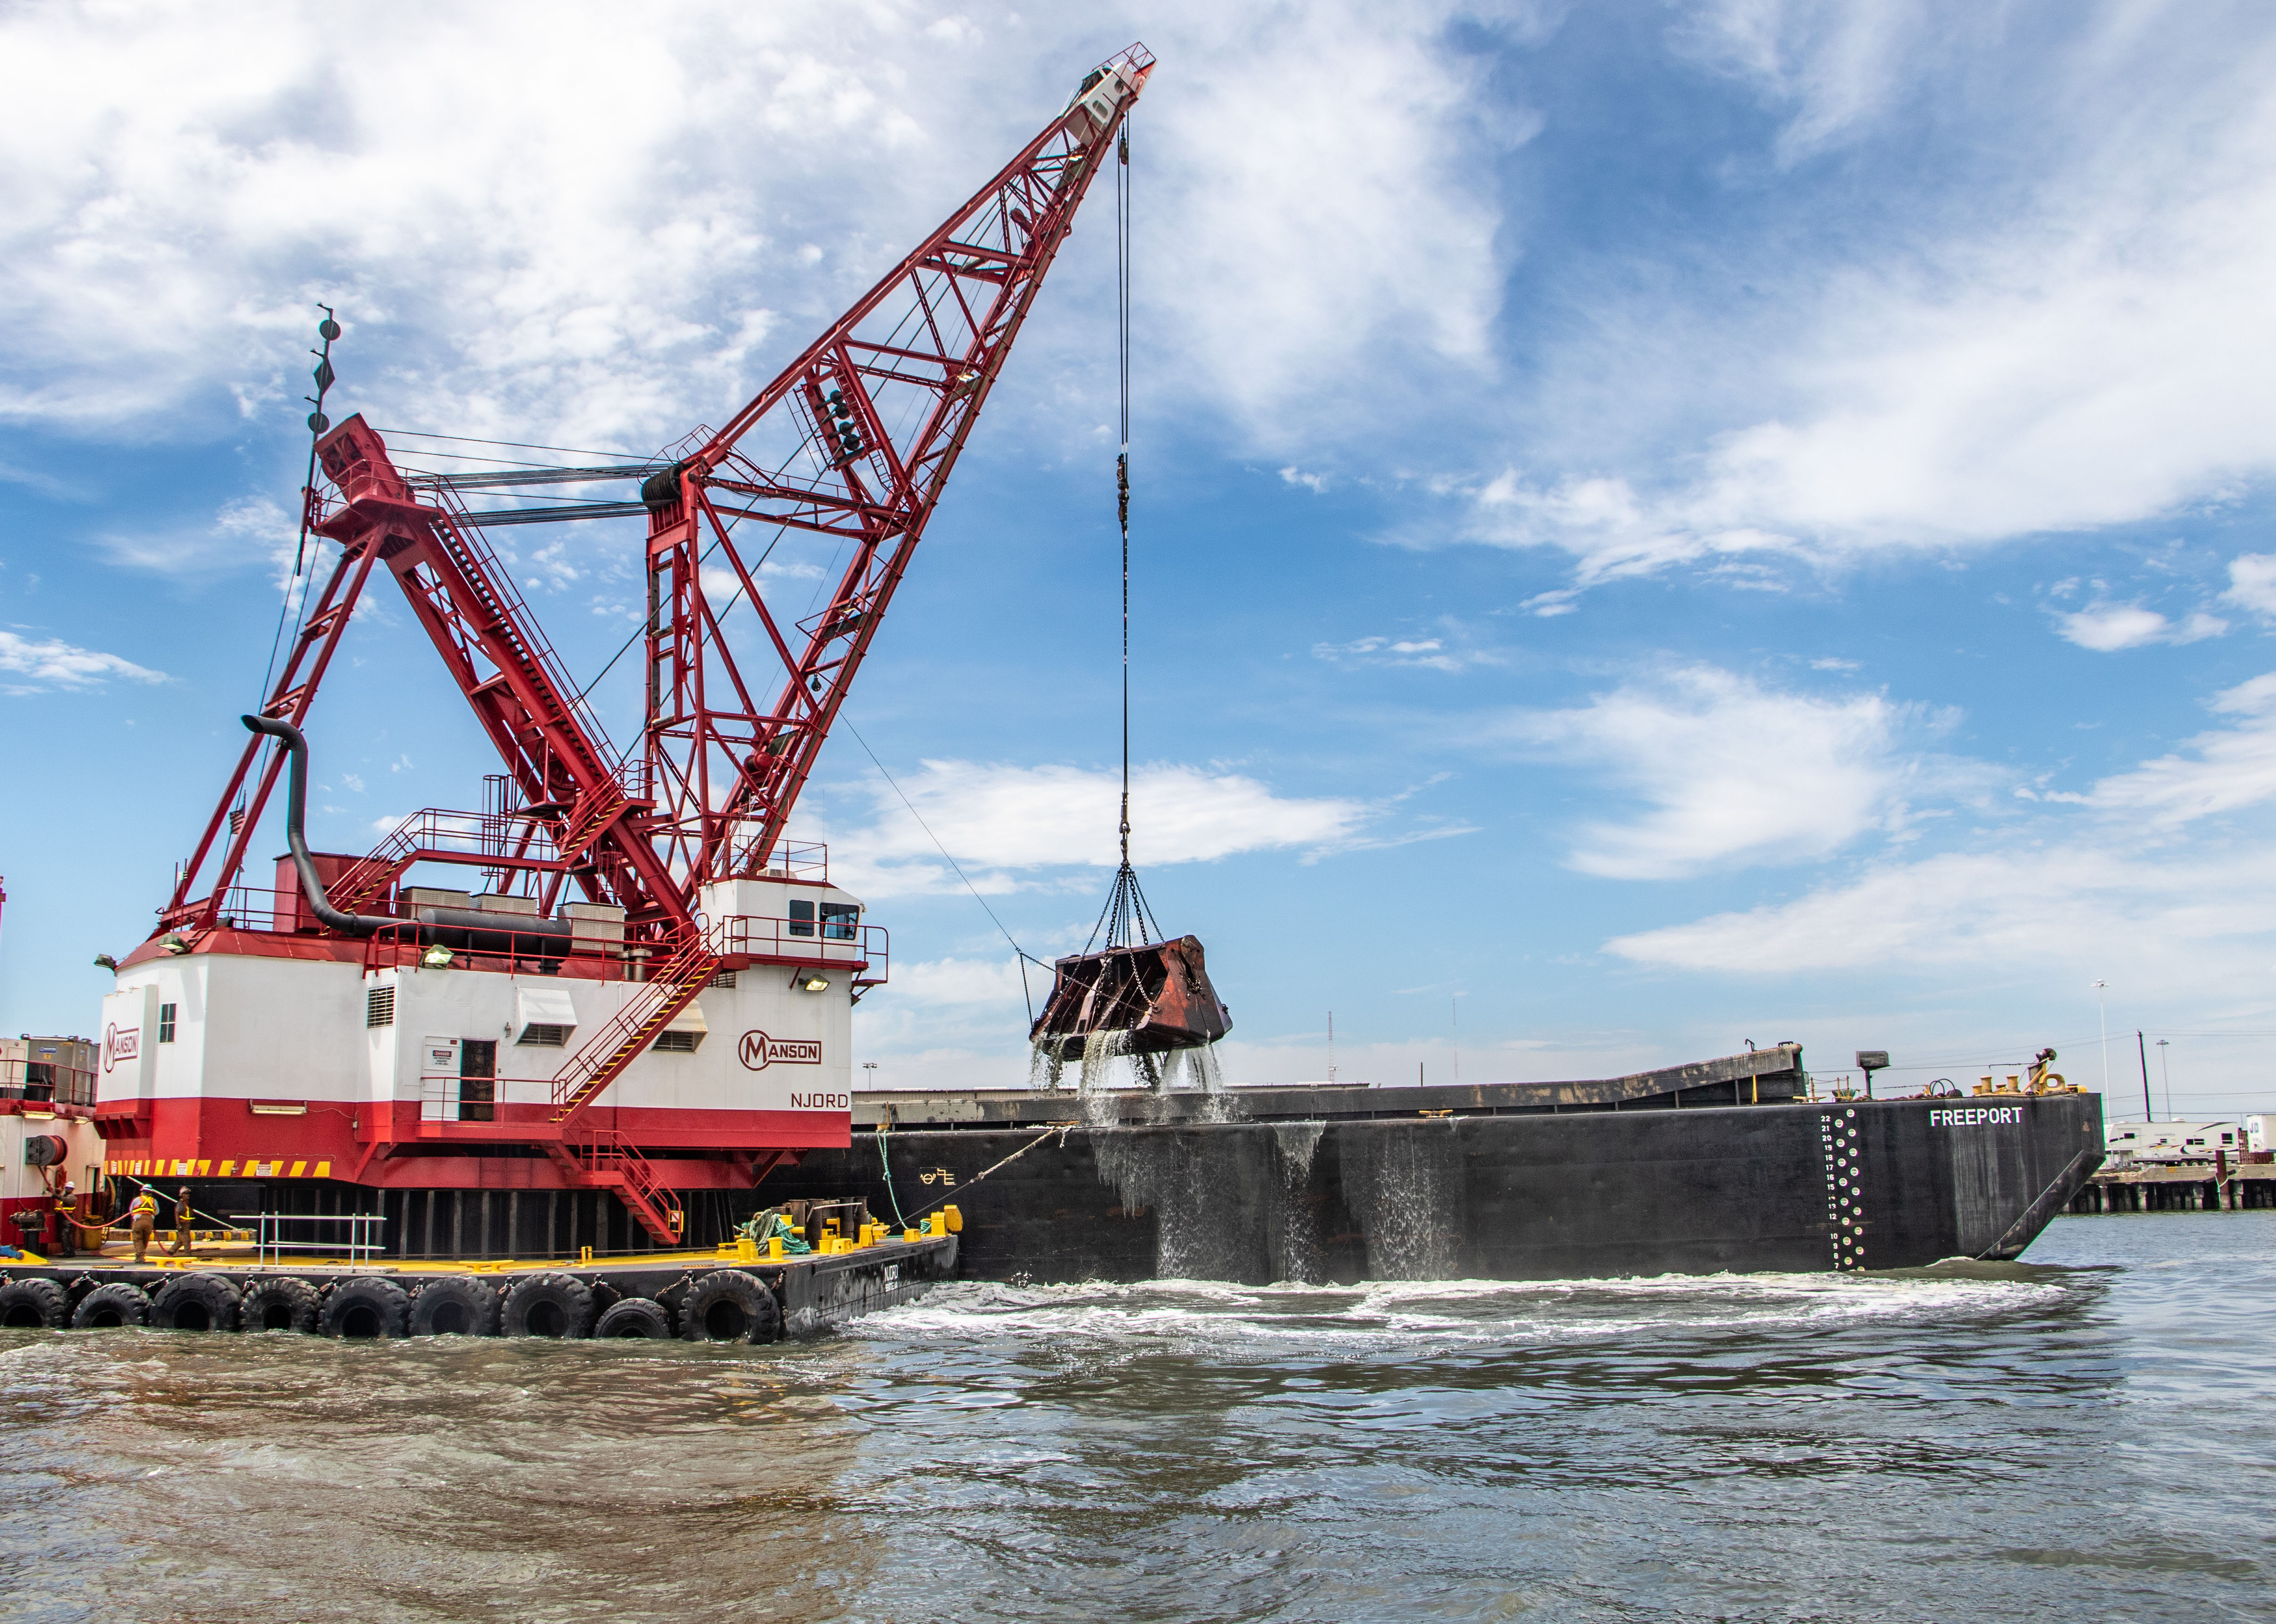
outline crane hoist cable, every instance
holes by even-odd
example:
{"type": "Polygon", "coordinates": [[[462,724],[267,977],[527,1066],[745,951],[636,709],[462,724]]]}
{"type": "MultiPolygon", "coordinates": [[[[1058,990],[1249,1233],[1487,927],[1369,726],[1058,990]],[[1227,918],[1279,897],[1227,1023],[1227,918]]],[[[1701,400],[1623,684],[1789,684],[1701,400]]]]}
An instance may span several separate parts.
{"type": "Polygon", "coordinates": [[[1130,947],[1161,938],[1130,859],[1130,489],[1132,335],[1131,298],[1132,271],[1131,231],[1133,188],[1131,178],[1129,121],[1127,116],[1119,136],[1116,171],[1116,274],[1119,394],[1120,444],[1116,465],[1118,518],[1121,556],[1121,779],[1119,825],[1119,862],[1111,892],[1083,952],[1089,953],[1104,934],[1105,948],[1130,947]]]}

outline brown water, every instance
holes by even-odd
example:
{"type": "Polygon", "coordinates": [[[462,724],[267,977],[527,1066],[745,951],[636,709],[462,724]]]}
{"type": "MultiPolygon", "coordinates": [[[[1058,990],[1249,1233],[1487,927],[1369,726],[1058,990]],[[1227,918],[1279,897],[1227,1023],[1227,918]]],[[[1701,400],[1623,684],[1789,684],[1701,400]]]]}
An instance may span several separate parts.
{"type": "Polygon", "coordinates": [[[2272,1617],[2276,1212],[2060,1219],[2023,1263],[1860,1276],[1767,1276],[1564,1284],[1408,1283],[1356,1288],[952,1286],[830,1340],[769,1348],[450,1339],[389,1344],[136,1332],[0,1334],[0,1617],[12,1620],[600,1619],[856,1620],[1529,1619],[1937,1620],[2272,1617]]]}

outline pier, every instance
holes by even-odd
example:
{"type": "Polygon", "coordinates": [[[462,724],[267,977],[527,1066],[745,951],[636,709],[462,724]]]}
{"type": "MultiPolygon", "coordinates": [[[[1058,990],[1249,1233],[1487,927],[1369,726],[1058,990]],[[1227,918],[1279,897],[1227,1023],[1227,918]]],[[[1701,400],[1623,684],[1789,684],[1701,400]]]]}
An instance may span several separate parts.
{"type": "Polygon", "coordinates": [[[2222,1168],[2215,1165],[2143,1167],[2097,1172],[2076,1194],[2066,1210],[2077,1215],[2196,1210],[2234,1210],[2276,1208],[2276,1163],[2247,1163],[2222,1168]]]}

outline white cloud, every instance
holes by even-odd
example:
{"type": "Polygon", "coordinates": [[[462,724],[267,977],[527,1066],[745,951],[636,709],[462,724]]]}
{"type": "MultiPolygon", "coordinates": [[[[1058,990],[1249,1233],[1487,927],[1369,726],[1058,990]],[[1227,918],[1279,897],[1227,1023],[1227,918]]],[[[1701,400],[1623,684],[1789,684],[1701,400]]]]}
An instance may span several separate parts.
{"type": "Polygon", "coordinates": [[[2127,813],[2135,827],[2143,817],[2156,825],[2172,826],[2276,799],[2276,672],[2234,687],[2215,698],[2212,710],[2240,719],[2234,726],[2203,732],[2187,742],[2189,754],[2168,755],[2145,763],[2134,770],[2101,780],[2083,799],[2084,803],[2103,810],[2127,813]]]}
{"type": "Polygon", "coordinates": [[[1020,1006],[1023,990],[1018,967],[1008,951],[996,960],[952,958],[892,966],[890,984],[892,999],[936,1007],[994,1009],[1020,1006]]]}
{"type": "MultiPolygon", "coordinates": [[[[1810,224],[1794,219],[1757,246],[1687,242],[1681,266],[1612,267],[1574,292],[1574,336],[1546,360],[1522,457],[1470,483],[1458,526],[1468,540],[1566,550],[1579,585],[1743,555],[1826,565],[1889,549],[1961,550],[2026,535],[2132,523],[2225,493],[2276,469],[2276,308],[2265,297],[2265,266],[2276,254],[2276,114],[2264,89],[2276,66],[2276,33],[2244,10],[2182,27],[2171,6],[2113,0],[2076,9],[2026,44],[1998,7],[1966,16],[1912,6],[1734,4],[1713,8],[1684,42],[1789,120],[1773,156],[1799,197],[1832,146],[1898,179],[1897,151],[1939,140],[1933,185],[1885,187],[1870,209],[1810,224]]],[[[1735,188],[1772,185],[1742,148],[1728,156],[1735,188]]]]}
{"type": "Polygon", "coordinates": [[[2060,634],[2077,646],[2096,651],[2111,652],[2163,643],[2182,644],[2219,635],[2228,629],[2226,622],[2199,611],[2175,623],[2163,614],[2136,604],[2102,603],[2055,617],[2060,634]]]}
{"type": "Polygon", "coordinates": [[[84,649],[57,639],[28,638],[13,632],[0,630],[0,691],[17,695],[50,688],[80,691],[97,688],[111,678],[152,684],[171,680],[164,673],[141,666],[114,655],[84,649]]]}
{"type": "Polygon", "coordinates": [[[2223,692],[2212,707],[2235,722],[2193,738],[2186,749],[2103,779],[2084,794],[2040,798],[2068,804],[1978,850],[1946,853],[1912,862],[1885,861],[1795,899],[1613,938],[1605,950],[1637,963],[1697,972],[1788,975],[1867,967],[1900,968],[1941,976],[1990,968],[2020,980],[2122,974],[2133,997],[2184,997],[2199,1005],[2265,999],[2268,940],[2276,930],[2276,846],[2251,820],[2240,831],[2189,827],[2201,820],[2276,801],[2276,672],[2223,692]]]}
{"type": "MultiPolygon", "coordinates": [[[[982,892],[1009,890],[1051,869],[1109,869],[1118,861],[1119,772],[1064,765],[1023,766],[929,759],[899,784],[933,832],[930,836],[882,780],[869,786],[875,821],[869,828],[830,837],[848,885],[869,897],[961,888],[939,859],[936,835],[982,892]]],[[[1284,798],[1248,776],[1172,763],[1134,766],[1132,776],[1132,860],[1142,869],[1268,850],[1337,847],[1352,840],[1373,810],[1351,798],[1284,798]]]]}
{"type": "Polygon", "coordinates": [[[2276,617],[2276,554],[2243,554],[2232,560],[2228,566],[2231,586],[2224,597],[2241,607],[2263,617],[2276,617]]]}
{"type": "Polygon", "coordinates": [[[1501,737],[1597,772],[1646,808],[1627,821],[1593,820],[1578,828],[1569,865],[1585,873],[1630,879],[1669,878],[1712,869],[1825,858],[1871,828],[1901,828],[1908,813],[1905,794],[1948,792],[1973,776],[1961,765],[1905,750],[1904,735],[1934,720],[1874,694],[1832,699],[1779,693],[1723,669],[1695,666],[1625,686],[1571,710],[1517,713],[1499,725],[1501,737]]]}
{"type": "MultiPolygon", "coordinates": [[[[897,5],[828,11],[694,4],[627,27],[603,4],[356,13],[354,72],[341,71],[338,19],[301,7],[217,18],[192,7],[11,11],[0,31],[0,315],[17,338],[0,373],[0,414],[108,435],[163,416],[174,435],[231,434],[243,417],[284,423],[301,415],[314,299],[338,305],[345,328],[332,413],[365,407],[380,424],[604,449],[646,449],[720,418],[1056,112],[1081,72],[1115,44],[1090,12],[1031,11],[1005,34],[953,17],[924,22],[897,5]]],[[[1481,58],[1446,43],[1453,0],[1389,10],[1334,2],[1286,13],[1191,4],[1149,11],[1144,30],[1164,62],[1133,125],[1142,206],[1136,292],[1164,376],[1271,440],[1355,408],[1343,383],[1361,355],[1398,354],[1418,386],[1436,362],[1476,376],[1500,295],[1495,192],[1471,163],[1481,140],[1504,148],[1528,138],[1529,118],[1478,95],[1481,58]]],[[[1096,391],[1096,334],[1108,293],[1106,200],[1100,199],[1022,348],[1096,391]]],[[[1048,399],[1028,407],[1039,426],[1082,421],[1048,399]]]]}
{"type": "Polygon", "coordinates": [[[1385,635],[1372,635],[1340,643],[1319,642],[1311,649],[1315,657],[1328,661],[1377,666],[1418,667],[1453,672],[1482,664],[1503,664],[1503,657],[1493,651],[1464,646],[1448,647],[1451,632],[1447,635],[1422,638],[1399,638],[1385,635]]]}

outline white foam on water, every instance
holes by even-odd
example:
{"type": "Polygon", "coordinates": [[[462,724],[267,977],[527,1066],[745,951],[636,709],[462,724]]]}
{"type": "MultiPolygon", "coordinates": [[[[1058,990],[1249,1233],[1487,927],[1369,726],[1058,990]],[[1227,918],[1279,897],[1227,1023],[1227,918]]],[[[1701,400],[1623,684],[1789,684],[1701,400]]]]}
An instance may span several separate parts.
{"type": "Polygon", "coordinates": [[[1867,1322],[1967,1320],[2045,1306],[2066,1289],[2044,1281],[1819,1274],[1693,1276],[1553,1282],[1469,1280],[1363,1282],[1348,1287],[1278,1284],[1263,1287],[1191,1280],[1027,1286],[952,1282],[915,1302],[856,1323],[848,1329],[854,1337],[905,1342],[997,1337],[1205,1346],[1220,1352],[1284,1352],[1292,1342],[1319,1352],[1540,1346],[1698,1331],[1831,1330],[1867,1322]]]}

